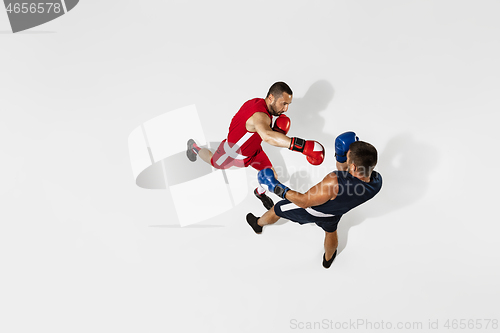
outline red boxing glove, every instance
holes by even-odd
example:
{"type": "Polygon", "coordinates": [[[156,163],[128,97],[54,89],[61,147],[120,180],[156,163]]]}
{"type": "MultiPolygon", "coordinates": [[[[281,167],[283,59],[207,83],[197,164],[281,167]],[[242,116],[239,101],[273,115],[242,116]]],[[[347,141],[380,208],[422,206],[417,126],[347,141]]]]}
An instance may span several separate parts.
{"type": "Polygon", "coordinates": [[[286,135],[288,132],[290,128],[291,123],[290,118],[283,114],[282,114],[277,118],[276,119],[274,125],[272,129],[275,131],[279,132],[286,135]]]}
{"type": "Polygon", "coordinates": [[[319,142],[315,141],[305,141],[304,139],[293,137],[289,149],[291,150],[300,152],[307,156],[307,161],[313,165],[320,165],[324,160],[325,150],[323,146],[319,142]]]}
{"type": "Polygon", "coordinates": [[[303,152],[303,154],[307,156],[307,159],[310,164],[315,165],[319,165],[324,161],[325,151],[324,147],[318,142],[316,141],[306,141],[303,152]]]}

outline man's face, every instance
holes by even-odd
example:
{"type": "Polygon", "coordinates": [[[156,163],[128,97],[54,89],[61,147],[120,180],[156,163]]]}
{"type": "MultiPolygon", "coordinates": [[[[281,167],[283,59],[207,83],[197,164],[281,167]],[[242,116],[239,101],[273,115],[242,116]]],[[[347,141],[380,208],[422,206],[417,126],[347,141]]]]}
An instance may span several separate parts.
{"type": "Polygon", "coordinates": [[[292,100],[292,95],[286,94],[288,93],[283,92],[281,97],[277,98],[273,95],[273,100],[270,106],[270,113],[274,116],[278,116],[287,111],[288,110],[288,106],[291,104],[292,100]]]}

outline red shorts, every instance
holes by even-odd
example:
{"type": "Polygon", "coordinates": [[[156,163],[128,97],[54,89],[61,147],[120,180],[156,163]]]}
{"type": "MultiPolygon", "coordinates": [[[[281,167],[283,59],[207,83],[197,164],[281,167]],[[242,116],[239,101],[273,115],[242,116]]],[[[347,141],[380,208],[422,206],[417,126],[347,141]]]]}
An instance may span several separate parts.
{"type": "Polygon", "coordinates": [[[214,154],[211,161],[212,166],[218,169],[225,169],[229,168],[233,166],[238,167],[246,167],[251,166],[257,170],[261,170],[267,168],[272,168],[272,165],[269,159],[263,150],[259,148],[256,153],[252,156],[245,158],[239,154],[235,153],[232,154],[233,157],[229,156],[225,151],[225,145],[227,140],[222,141],[217,150],[214,154]]]}

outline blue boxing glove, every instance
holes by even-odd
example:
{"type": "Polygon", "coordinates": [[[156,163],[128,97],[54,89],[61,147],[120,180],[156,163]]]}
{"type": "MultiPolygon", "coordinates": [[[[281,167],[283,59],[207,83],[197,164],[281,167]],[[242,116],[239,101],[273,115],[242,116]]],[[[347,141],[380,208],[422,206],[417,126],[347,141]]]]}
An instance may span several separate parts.
{"type": "Polygon", "coordinates": [[[260,170],[258,174],[258,182],[262,185],[263,185],[267,186],[268,190],[275,193],[275,194],[284,199],[287,191],[290,190],[289,188],[279,182],[275,177],[273,170],[270,168],[265,168],[267,169],[260,170]]]}
{"type": "Polygon", "coordinates": [[[350,144],[351,144],[356,141],[359,141],[359,139],[354,132],[346,132],[341,134],[336,138],[335,143],[335,155],[336,159],[339,163],[343,163],[346,162],[347,158],[347,153],[349,149],[350,144]]]}

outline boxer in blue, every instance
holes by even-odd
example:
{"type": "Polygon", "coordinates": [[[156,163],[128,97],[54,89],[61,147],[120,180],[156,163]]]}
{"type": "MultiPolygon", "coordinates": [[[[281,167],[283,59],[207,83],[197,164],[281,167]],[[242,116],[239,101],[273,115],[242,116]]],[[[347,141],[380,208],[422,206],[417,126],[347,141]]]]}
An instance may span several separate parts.
{"type": "Polygon", "coordinates": [[[272,170],[268,169],[261,170],[258,174],[258,182],[264,186],[284,200],[277,203],[263,215],[259,218],[250,213],[246,217],[248,223],[257,234],[261,233],[263,226],[273,224],[278,221],[280,217],[302,224],[309,223],[315,223],[325,231],[323,266],[329,268],[336,256],[338,243],[337,230],[337,225],[343,214],[369,200],[375,196],[380,190],[382,185],[382,178],[380,174],[373,170],[377,162],[377,150],[370,144],[359,140],[354,132],[346,132],[337,137],[335,143],[335,151],[337,171],[330,173],[319,183],[312,187],[304,194],[295,191],[282,184],[276,179],[272,170]]]}

